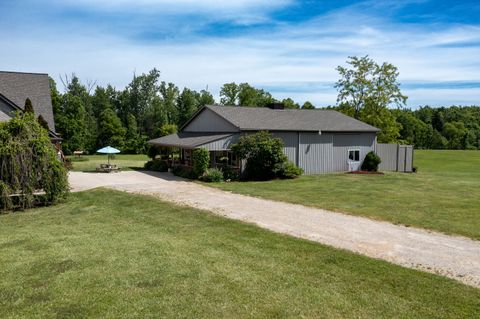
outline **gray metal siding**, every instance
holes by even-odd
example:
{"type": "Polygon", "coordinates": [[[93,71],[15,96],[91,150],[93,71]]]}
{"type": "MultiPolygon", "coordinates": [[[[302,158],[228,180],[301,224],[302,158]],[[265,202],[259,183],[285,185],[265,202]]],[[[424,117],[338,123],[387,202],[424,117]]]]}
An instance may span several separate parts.
{"type": "Polygon", "coordinates": [[[396,171],[397,169],[397,157],[398,145],[396,144],[388,144],[378,143],[376,147],[376,152],[379,157],[380,157],[381,161],[380,165],[379,166],[379,170],[390,171],[396,171]]]}
{"type": "Polygon", "coordinates": [[[399,147],[398,150],[398,171],[404,171],[405,164],[406,150],[404,147],[399,147]]]}
{"type": "Polygon", "coordinates": [[[379,170],[389,171],[412,172],[413,166],[413,154],[414,150],[412,145],[385,144],[378,143],[376,147],[376,152],[382,161],[379,166],[379,170]]]}
{"type": "Polygon", "coordinates": [[[205,109],[198,115],[181,131],[188,132],[237,132],[238,130],[237,128],[227,121],[209,109],[205,109]]]}
{"type": "MultiPolygon", "coordinates": [[[[299,139],[298,160],[297,165],[303,169],[306,174],[316,174],[334,172],[342,172],[348,170],[348,151],[351,149],[360,149],[360,158],[362,161],[367,153],[374,150],[376,138],[376,134],[372,133],[343,134],[339,133],[331,133],[319,134],[317,133],[299,132],[299,139]]],[[[298,137],[296,132],[286,133],[282,136],[278,133],[274,135],[282,138],[286,143],[292,147],[286,147],[287,157],[290,153],[289,159],[293,160],[296,156],[297,151],[295,145],[298,137]]]]}
{"type": "Polygon", "coordinates": [[[315,174],[331,172],[333,168],[332,164],[333,158],[332,135],[330,134],[307,133],[301,132],[300,135],[300,142],[298,166],[302,168],[305,174],[315,174]]]}
{"type": "Polygon", "coordinates": [[[234,134],[234,135],[215,141],[205,144],[198,146],[200,148],[205,148],[210,151],[218,151],[229,150],[232,144],[235,144],[238,140],[240,136],[240,134],[234,134]]]}
{"type": "MultiPolygon", "coordinates": [[[[375,146],[376,135],[371,133],[344,134],[338,133],[326,133],[322,134],[306,132],[272,132],[273,136],[282,139],[285,145],[284,151],[290,161],[296,164],[303,169],[305,174],[317,174],[335,172],[343,172],[348,170],[348,151],[351,149],[360,149],[360,159],[362,160],[368,152],[374,150],[375,146]]],[[[217,150],[217,151],[230,149],[231,145],[237,142],[239,137],[244,134],[239,133],[228,137],[199,146],[207,149],[211,151],[217,150]]]]}
{"type": "Polygon", "coordinates": [[[412,172],[413,168],[413,146],[405,146],[406,153],[405,164],[405,172],[412,172]]]}
{"type": "Polygon", "coordinates": [[[275,138],[279,138],[283,140],[285,146],[284,147],[284,152],[288,159],[294,163],[297,164],[297,152],[298,136],[298,132],[272,132],[272,134],[275,138]]]}
{"type": "Polygon", "coordinates": [[[376,134],[343,134],[337,133],[333,135],[333,160],[332,162],[333,166],[331,172],[337,172],[348,171],[348,150],[360,150],[360,162],[362,162],[368,152],[374,151],[376,134]]]}

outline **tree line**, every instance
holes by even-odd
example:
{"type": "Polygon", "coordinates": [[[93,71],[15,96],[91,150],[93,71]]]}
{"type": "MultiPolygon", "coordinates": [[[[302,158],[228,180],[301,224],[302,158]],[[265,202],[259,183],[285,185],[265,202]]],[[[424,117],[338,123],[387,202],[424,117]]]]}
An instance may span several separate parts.
{"type": "MultiPolygon", "coordinates": [[[[203,106],[216,103],[212,94],[206,90],[197,91],[186,88],[180,90],[175,84],[170,82],[160,81],[160,73],[156,68],[145,74],[134,75],[132,80],[124,90],[118,90],[110,85],[105,87],[83,84],[77,76],[61,78],[65,88],[64,93],[60,93],[54,80],[50,78],[53,109],[56,125],[56,130],[63,137],[62,148],[66,154],[71,154],[76,150],[82,150],[92,154],[98,148],[109,145],[119,148],[125,153],[146,153],[146,140],[174,133],[203,106]]],[[[309,101],[300,106],[291,99],[276,101],[270,93],[253,87],[246,83],[228,83],[222,86],[220,96],[220,103],[224,105],[245,105],[263,107],[275,102],[282,102],[287,108],[315,108],[309,101]]]]}
{"type": "MultiPolygon", "coordinates": [[[[145,74],[134,75],[130,83],[121,91],[109,85],[105,87],[82,83],[76,75],[63,79],[64,93],[59,92],[55,83],[51,78],[51,94],[57,132],[64,138],[62,145],[65,154],[70,154],[77,149],[92,153],[97,149],[109,145],[121,149],[123,153],[146,153],[146,140],[176,132],[192,115],[205,105],[216,104],[213,95],[206,90],[197,91],[186,88],[181,89],[173,83],[160,80],[160,73],[156,68],[145,74]]],[[[435,108],[425,106],[413,111],[403,107],[407,98],[401,94],[396,78],[399,73],[394,66],[386,63],[378,65],[367,57],[358,58],[354,57],[348,61],[350,68],[337,67],[341,77],[336,86],[339,92],[337,105],[325,107],[339,111],[382,129],[378,137],[378,142],[414,144],[418,148],[447,149],[480,149],[480,106],[465,107],[456,106],[435,108]],[[390,108],[392,103],[398,106],[394,109],[390,108]]],[[[289,98],[277,100],[267,91],[253,87],[247,83],[226,83],[221,87],[219,105],[226,105],[265,107],[274,102],[282,102],[286,108],[299,109],[316,109],[312,103],[306,102],[302,105],[289,98]]]]}

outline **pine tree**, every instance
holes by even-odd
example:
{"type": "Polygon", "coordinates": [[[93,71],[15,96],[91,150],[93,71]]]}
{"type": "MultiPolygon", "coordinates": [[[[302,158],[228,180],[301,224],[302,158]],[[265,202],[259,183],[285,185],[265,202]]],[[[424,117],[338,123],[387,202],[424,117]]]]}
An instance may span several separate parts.
{"type": "Polygon", "coordinates": [[[34,111],[32,103],[30,99],[28,97],[25,101],[24,111],[28,113],[34,113],[34,111]]]}

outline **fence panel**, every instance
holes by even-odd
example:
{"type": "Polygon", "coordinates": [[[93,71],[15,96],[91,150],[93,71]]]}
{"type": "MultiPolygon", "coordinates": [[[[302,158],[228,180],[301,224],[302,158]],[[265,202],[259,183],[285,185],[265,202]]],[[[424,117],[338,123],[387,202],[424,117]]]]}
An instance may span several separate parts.
{"type": "Polygon", "coordinates": [[[406,155],[406,148],[402,146],[404,145],[399,145],[398,148],[397,171],[402,172],[404,171],[405,167],[406,159],[405,161],[406,155]]]}
{"type": "Polygon", "coordinates": [[[397,155],[398,145],[396,144],[377,144],[376,151],[377,155],[380,157],[381,161],[379,168],[380,170],[389,171],[396,171],[397,169],[397,155]]]}
{"type": "Polygon", "coordinates": [[[404,145],[405,149],[405,162],[404,171],[407,172],[412,172],[413,166],[413,146],[409,145],[404,145]]]}
{"type": "Polygon", "coordinates": [[[389,171],[412,172],[413,164],[413,146],[409,145],[387,144],[377,143],[376,148],[376,154],[380,157],[382,161],[379,167],[380,170],[389,171]]]}

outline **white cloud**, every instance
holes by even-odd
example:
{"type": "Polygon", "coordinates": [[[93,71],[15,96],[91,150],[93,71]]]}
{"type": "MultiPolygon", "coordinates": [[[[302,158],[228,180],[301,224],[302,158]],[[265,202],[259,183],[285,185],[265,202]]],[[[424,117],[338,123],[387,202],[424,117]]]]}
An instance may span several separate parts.
{"type": "Polygon", "coordinates": [[[450,89],[419,89],[405,90],[406,94],[410,96],[411,102],[410,100],[411,105],[420,106],[428,105],[433,106],[467,105],[479,105],[480,103],[479,96],[480,98],[480,88],[462,89],[450,89]]]}
{"type": "MultiPolygon", "coordinates": [[[[133,72],[141,73],[155,67],[162,71],[162,79],[195,89],[204,89],[207,85],[212,92],[217,93],[222,84],[228,82],[246,82],[263,87],[269,87],[278,98],[293,97],[300,103],[309,100],[318,105],[327,105],[336,103],[336,90],[332,87],[338,76],[335,67],[345,63],[347,56],[368,54],[378,62],[388,61],[399,67],[401,82],[470,81],[480,81],[480,45],[462,46],[467,42],[480,41],[480,29],[475,26],[446,26],[433,30],[421,25],[397,25],[383,19],[352,12],[337,11],[310,21],[298,24],[289,24],[264,33],[222,38],[208,37],[193,37],[189,40],[158,40],[147,42],[128,37],[120,32],[95,32],[95,25],[78,29],[40,26],[27,33],[0,29],[0,38],[4,39],[0,53],[0,69],[47,72],[58,79],[59,74],[75,72],[83,79],[97,80],[102,85],[110,83],[122,89],[131,79],[133,72]],[[316,92],[308,83],[321,82],[328,87],[319,87],[316,92]]],[[[480,104],[480,89],[447,89],[435,88],[414,90],[410,88],[404,92],[410,97],[408,105],[429,104],[480,104]]],[[[234,4],[225,4],[229,9],[236,5],[245,8],[267,2],[259,1],[239,1],[234,4]]],[[[203,1],[204,8],[213,8],[216,1],[203,1]]],[[[168,2],[144,0],[145,6],[168,2]]],[[[192,2],[188,0],[182,0],[184,6],[192,2]]],[[[90,0],[81,0],[85,5],[90,0]]]]}

